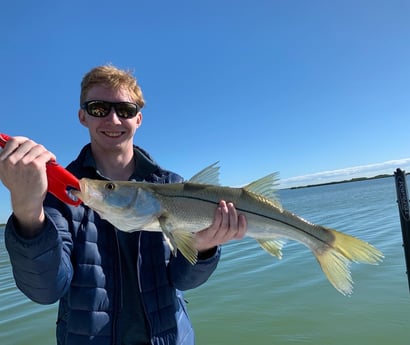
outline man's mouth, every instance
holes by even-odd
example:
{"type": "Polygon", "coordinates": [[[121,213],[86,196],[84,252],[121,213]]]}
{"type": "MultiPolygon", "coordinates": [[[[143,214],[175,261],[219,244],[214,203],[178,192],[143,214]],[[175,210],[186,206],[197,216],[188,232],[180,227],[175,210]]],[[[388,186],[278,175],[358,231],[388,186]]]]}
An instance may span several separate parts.
{"type": "Polygon", "coordinates": [[[124,132],[112,131],[103,131],[102,133],[107,136],[113,138],[120,137],[123,133],[124,132]]]}

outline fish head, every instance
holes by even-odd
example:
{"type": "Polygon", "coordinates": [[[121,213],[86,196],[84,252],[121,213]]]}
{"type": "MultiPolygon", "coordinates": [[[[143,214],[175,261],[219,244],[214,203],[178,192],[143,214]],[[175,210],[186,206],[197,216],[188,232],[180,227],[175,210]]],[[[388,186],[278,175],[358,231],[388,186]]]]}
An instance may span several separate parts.
{"type": "Polygon", "coordinates": [[[126,231],[135,231],[140,229],[156,218],[160,208],[159,202],[152,192],[148,188],[144,188],[144,183],[125,181],[106,181],[83,178],[79,180],[80,190],[74,190],[70,192],[75,196],[80,199],[89,207],[95,211],[103,218],[107,220],[121,230],[126,231]]]}

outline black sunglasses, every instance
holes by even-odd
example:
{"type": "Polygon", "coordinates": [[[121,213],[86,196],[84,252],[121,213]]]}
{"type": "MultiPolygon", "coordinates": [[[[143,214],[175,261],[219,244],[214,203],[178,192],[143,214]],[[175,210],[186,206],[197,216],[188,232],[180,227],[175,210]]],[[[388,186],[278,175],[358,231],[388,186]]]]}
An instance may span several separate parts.
{"type": "Polygon", "coordinates": [[[85,102],[81,105],[81,109],[86,110],[89,115],[95,117],[106,117],[110,112],[113,107],[114,107],[117,116],[121,118],[127,119],[132,118],[136,116],[140,109],[140,108],[137,104],[129,102],[111,102],[99,100],[93,100],[85,102]]]}

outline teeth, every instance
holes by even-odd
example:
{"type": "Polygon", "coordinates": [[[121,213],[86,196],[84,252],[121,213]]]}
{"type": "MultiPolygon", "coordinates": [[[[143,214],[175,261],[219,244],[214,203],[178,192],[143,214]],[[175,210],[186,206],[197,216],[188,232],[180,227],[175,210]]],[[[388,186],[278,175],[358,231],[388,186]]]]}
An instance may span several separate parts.
{"type": "Polygon", "coordinates": [[[105,134],[106,135],[110,137],[117,137],[121,135],[121,132],[110,132],[106,131],[104,132],[105,134]]]}

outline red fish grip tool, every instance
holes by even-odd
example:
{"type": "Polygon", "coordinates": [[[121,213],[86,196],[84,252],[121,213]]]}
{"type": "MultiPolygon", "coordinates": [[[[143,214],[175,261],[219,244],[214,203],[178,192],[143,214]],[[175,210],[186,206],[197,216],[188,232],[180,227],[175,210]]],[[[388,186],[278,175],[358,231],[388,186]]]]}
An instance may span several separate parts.
{"type": "MultiPolygon", "coordinates": [[[[60,200],[66,203],[71,205],[78,206],[81,202],[81,200],[75,197],[69,192],[69,188],[80,190],[79,180],[67,170],[56,162],[55,160],[51,160],[46,163],[46,169],[48,184],[48,191],[60,200]]],[[[8,135],[0,133],[0,147],[4,148],[7,142],[10,138],[8,135]]]]}

